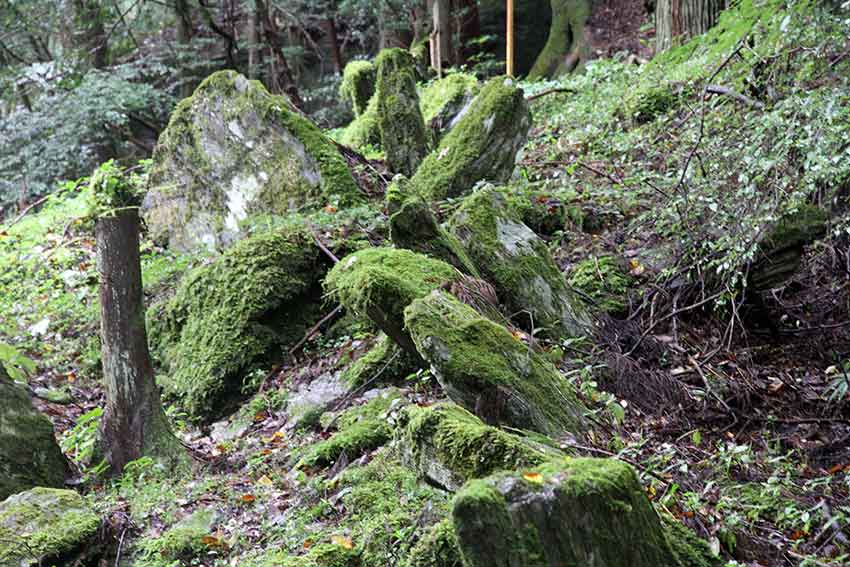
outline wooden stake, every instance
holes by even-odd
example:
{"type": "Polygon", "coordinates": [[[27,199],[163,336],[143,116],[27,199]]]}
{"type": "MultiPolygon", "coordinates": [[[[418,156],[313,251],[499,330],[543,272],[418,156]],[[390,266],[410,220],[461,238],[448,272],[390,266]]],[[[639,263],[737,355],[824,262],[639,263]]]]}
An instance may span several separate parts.
{"type": "Polygon", "coordinates": [[[506,70],[506,75],[513,77],[514,75],[514,0],[507,0],[507,37],[506,70]]]}

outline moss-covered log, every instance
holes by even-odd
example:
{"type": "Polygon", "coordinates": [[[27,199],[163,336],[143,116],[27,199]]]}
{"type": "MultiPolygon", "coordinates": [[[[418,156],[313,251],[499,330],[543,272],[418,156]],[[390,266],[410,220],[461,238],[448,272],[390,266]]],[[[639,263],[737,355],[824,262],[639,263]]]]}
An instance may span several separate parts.
{"type": "Polygon", "coordinates": [[[568,432],[580,435],[584,428],[584,409],[569,384],[552,364],[529,348],[504,327],[493,322],[444,291],[438,290],[415,301],[405,311],[404,322],[421,354],[429,364],[450,399],[482,418],[487,423],[531,430],[555,437],[568,432]]]}
{"type": "Polygon", "coordinates": [[[591,12],[591,0],[551,0],[552,19],[547,42],[529,73],[529,79],[534,80],[556,77],[570,72],[577,68],[589,56],[589,48],[585,35],[585,28],[586,22],[591,12]]]}

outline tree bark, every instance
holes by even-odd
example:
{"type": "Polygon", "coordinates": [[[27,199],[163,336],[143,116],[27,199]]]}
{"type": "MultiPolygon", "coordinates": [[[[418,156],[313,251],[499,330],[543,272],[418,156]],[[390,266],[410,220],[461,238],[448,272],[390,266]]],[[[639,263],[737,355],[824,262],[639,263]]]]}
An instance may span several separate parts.
{"type": "Polygon", "coordinates": [[[344,68],[344,63],[341,52],[337,32],[335,20],[333,16],[330,16],[324,22],[324,26],[329,39],[332,58],[337,74],[342,75],[344,68]]]}
{"type": "Polygon", "coordinates": [[[553,78],[573,71],[588,57],[588,48],[585,35],[585,24],[591,12],[591,0],[551,0],[552,19],[547,42],[529,73],[529,79],[553,78]]]}
{"type": "Polygon", "coordinates": [[[728,0],[656,0],[656,52],[659,53],[673,46],[678,41],[683,41],[691,37],[705,33],[715,24],[722,10],[728,7],[728,0]]]}
{"type": "Polygon", "coordinates": [[[145,325],[139,249],[139,218],[137,209],[131,208],[99,219],[96,226],[97,262],[100,279],[100,301],[102,360],[105,385],[106,405],[101,424],[101,438],[105,456],[113,474],[120,474],[126,464],[143,456],[155,457],[171,467],[187,457],[185,452],[171,431],[160,401],[148,348],[145,325]]]}
{"type": "Polygon", "coordinates": [[[273,18],[272,18],[265,0],[256,0],[257,10],[260,16],[260,20],[263,33],[270,46],[273,53],[274,59],[279,67],[277,76],[273,77],[273,80],[280,83],[280,90],[287,94],[294,105],[299,108],[303,108],[303,103],[284,52],[284,44],[273,18]]]}
{"type": "Polygon", "coordinates": [[[481,27],[477,0],[460,0],[459,4],[458,17],[460,21],[459,30],[459,38],[460,42],[459,51],[459,63],[464,64],[468,63],[478,52],[478,48],[472,41],[481,36],[481,27]]]}
{"type": "Polygon", "coordinates": [[[453,64],[451,50],[451,33],[450,4],[449,0],[430,0],[430,8],[432,20],[431,45],[430,50],[432,65],[437,71],[439,76],[441,76],[444,62],[450,65],[453,64]]]}

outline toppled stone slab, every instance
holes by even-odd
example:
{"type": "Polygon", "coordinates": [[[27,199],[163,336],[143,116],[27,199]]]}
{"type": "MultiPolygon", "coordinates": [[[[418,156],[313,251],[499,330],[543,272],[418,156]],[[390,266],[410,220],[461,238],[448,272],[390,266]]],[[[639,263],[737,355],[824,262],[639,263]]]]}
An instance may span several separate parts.
{"type": "Polygon", "coordinates": [[[0,363],[0,499],[36,486],[55,487],[63,487],[67,465],[55,438],[53,427],[49,419],[35,409],[25,389],[12,382],[0,363]]]}
{"type": "Polygon", "coordinates": [[[84,553],[92,553],[89,544],[95,537],[100,525],[100,519],[76,492],[62,489],[38,487],[12,496],[0,503],[0,564],[12,566],[57,565],[74,565],[73,559],[84,553]]]}
{"type": "Polygon", "coordinates": [[[463,73],[452,73],[442,78],[436,79],[420,91],[420,108],[427,127],[430,131],[432,140],[437,144],[447,134],[469,108],[480,88],[477,78],[473,74],[463,73]]]}
{"type": "Polygon", "coordinates": [[[552,337],[588,335],[592,332],[592,325],[583,305],[567,286],[563,274],[555,263],[545,242],[523,223],[507,205],[503,194],[491,187],[467,197],[448,223],[450,232],[458,239],[484,278],[492,283],[521,325],[529,330],[543,330],[545,335],[552,337]]]}
{"type": "Polygon", "coordinates": [[[182,251],[223,249],[245,234],[244,227],[256,216],[284,215],[306,205],[324,206],[327,202],[348,203],[359,201],[358,187],[344,159],[332,142],[284,97],[269,94],[262,85],[232,71],[221,71],[209,76],[191,96],[178,104],[154,151],[148,191],[143,204],[143,214],[153,239],[182,251]]]}
{"type": "Polygon", "coordinates": [[[710,557],[707,546],[696,541],[670,541],[678,537],[664,528],[646,496],[633,470],[629,465],[613,459],[570,459],[549,463],[528,471],[508,472],[469,482],[455,497],[452,516],[457,539],[466,567],[563,567],[569,565],[620,567],[708,567],[719,563],[710,557]]]}
{"type": "Polygon", "coordinates": [[[437,290],[411,303],[405,311],[405,325],[421,355],[429,364],[449,398],[492,425],[506,425],[521,429],[528,429],[554,437],[566,434],[580,434],[584,428],[584,409],[567,382],[552,364],[519,340],[504,327],[488,319],[442,290],[437,290]]]}
{"type": "Polygon", "coordinates": [[[504,77],[491,80],[484,85],[467,110],[447,135],[443,138],[438,147],[427,156],[411,180],[414,187],[422,194],[433,200],[458,197],[470,192],[478,181],[504,182],[509,179],[514,169],[517,154],[525,143],[531,124],[531,116],[522,91],[512,80],[504,77]]]}

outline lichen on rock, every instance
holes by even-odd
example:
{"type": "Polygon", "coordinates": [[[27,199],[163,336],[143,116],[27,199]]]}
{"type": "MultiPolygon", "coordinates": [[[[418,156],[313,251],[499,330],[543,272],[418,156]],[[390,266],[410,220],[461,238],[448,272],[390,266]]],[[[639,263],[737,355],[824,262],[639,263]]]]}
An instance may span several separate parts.
{"type": "Polygon", "coordinates": [[[452,73],[434,80],[422,88],[420,92],[420,107],[425,123],[430,130],[432,141],[438,143],[441,139],[457,122],[469,107],[480,87],[477,78],[473,75],[466,73],[452,73]]]}
{"type": "Polygon", "coordinates": [[[329,202],[349,204],[360,200],[357,184],[338,150],[319,128],[297,111],[285,97],[269,94],[262,85],[232,71],[220,71],[209,76],[192,95],[178,104],[155,149],[148,183],[149,189],[143,204],[143,214],[154,239],[182,251],[204,248],[211,250],[223,249],[245,234],[244,226],[255,215],[283,215],[306,206],[321,206],[329,202]]]}
{"type": "Polygon", "coordinates": [[[438,200],[450,197],[458,197],[470,191],[478,181],[504,182],[510,177],[514,169],[517,155],[524,144],[531,125],[531,116],[522,91],[510,78],[500,77],[491,80],[484,85],[467,110],[441,142],[425,159],[411,180],[414,187],[429,199],[438,200]]]}
{"type": "Polygon", "coordinates": [[[45,564],[70,564],[74,555],[85,551],[88,544],[95,536],[101,523],[99,518],[76,492],[62,489],[37,487],[30,490],[16,494],[0,502],[0,564],[26,567],[45,564]]]}
{"type": "Polygon", "coordinates": [[[545,242],[526,226],[506,204],[504,195],[492,188],[487,188],[467,197],[448,223],[450,232],[459,240],[482,275],[492,283],[520,324],[530,330],[542,330],[545,335],[553,337],[588,335],[592,332],[592,323],[584,307],[567,286],[563,275],[551,256],[545,242]]]}
{"type": "Polygon", "coordinates": [[[11,381],[0,363],[0,499],[36,486],[53,487],[63,487],[67,465],[54,436],[54,431],[50,420],[35,409],[25,389],[11,381]]]}
{"type": "Polygon", "coordinates": [[[652,507],[631,466],[614,459],[582,459],[554,461],[526,471],[506,472],[470,482],[455,496],[452,515],[456,536],[466,567],[560,567],[566,565],[603,565],[613,567],[707,567],[720,563],[710,557],[706,546],[671,544],[671,538],[678,537],[665,529],[652,507]]]}
{"type": "Polygon", "coordinates": [[[355,116],[361,116],[366,110],[367,106],[375,91],[375,83],[377,75],[376,67],[371,61],[363,60],[354,60],[346,64],[339,89],[339,96],[350,104],[355,116]]]}
{"type": "Polygon", "coordinates": [[[150,308],[147,315],[150,340],[153,350],[168,372],[162,379],[167,394],[175,397],[193,419],[204,420],[218,416],[232,400],[245,393],[243,380],[249,371],[279,355],[285,346],[294,344],[319,315],[317,311],[321,303],[321,279],[326,269],[308,231],[303,226],[295,225],[248,238],[229,249],[211,264],[197,268],[185,275],[173,297],[150,308]]]}
{"type": "Polygon", "coordinates": [[[551,363],[520,341],[504,327],[487,319],[443,290],[436,290],[425,297],[412,302],[405,312],[404,322],[422,356],[429,364],[450,399],[478,416],[491,425],[507,425],[515,428],[532,430],[554,437],[568,433],[581,434],[585,426],[584,409],[569,384],[551,363]]]}

